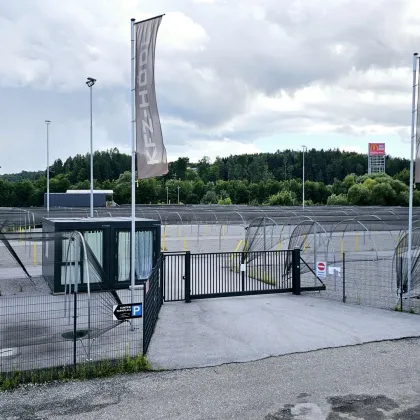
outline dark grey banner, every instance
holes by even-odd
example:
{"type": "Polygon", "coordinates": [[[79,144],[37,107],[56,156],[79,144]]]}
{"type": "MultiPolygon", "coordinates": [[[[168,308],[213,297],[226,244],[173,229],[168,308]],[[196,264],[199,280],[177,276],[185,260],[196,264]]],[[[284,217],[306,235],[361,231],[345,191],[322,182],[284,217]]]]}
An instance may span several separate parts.
{"type": "Polygon", "coordinates": [[[158,30],[163,16],[161,16],[144,21],[135,24],[135,111],[136,133],[137,171],[137,175],[138,179],[142,179],[164,175],[168,172],[168,167],[166,150],[163,142],[163,138],[156,98],[154,72],[156,39],[158,30]]]}

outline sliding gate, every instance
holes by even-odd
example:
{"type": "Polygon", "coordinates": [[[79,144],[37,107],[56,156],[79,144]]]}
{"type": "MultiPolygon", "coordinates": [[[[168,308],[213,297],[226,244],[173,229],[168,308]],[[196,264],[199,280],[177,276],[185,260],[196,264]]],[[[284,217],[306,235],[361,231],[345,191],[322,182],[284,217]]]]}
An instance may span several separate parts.
{"type": "Polygon", "coordinates": [[[192,254],[188,252],[174,253],[163,253],[164,279],[163,297],[165,302],[184,300],[188,302],[193,299],[274,293],[291,293],[298,294],[302,291],[326,290],[321,281],[318,287],[302,288],[300,282],[300,270],[301,258],[299,249],[294,250],[241,252],[192,254]]]}

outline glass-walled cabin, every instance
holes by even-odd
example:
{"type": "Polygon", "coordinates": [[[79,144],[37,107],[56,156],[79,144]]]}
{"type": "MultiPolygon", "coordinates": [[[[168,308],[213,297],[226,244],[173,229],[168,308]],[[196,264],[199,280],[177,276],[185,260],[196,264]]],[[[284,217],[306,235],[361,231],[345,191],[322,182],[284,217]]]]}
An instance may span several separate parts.
{"type": "MultiPolygon", "coordinates": [[[[78,291],[87,291],[87,281],[81,247],[69,246],[69,233],[77,231],[82,234],[88,247],[89,257],[88,255],[91,290],[120,289],[129,287],[131,276],[130,252],[131,248],[131,218],[95,218],[91,219],[67,218],[65,219],[43,219],[43,232],[53,239],[43,241],[42,258],[42,269],[44,277],[54,293],[63,293],[67,275],[67,284],[69,284],[69,270],[74,268],[76,259],[79,264],[78,271],[78,291]]],[[[135,242],[136,246],[135,272],[136,284],[140,284],[148,279],[160,256],[160,221],[136,218],[135,242]]]]}

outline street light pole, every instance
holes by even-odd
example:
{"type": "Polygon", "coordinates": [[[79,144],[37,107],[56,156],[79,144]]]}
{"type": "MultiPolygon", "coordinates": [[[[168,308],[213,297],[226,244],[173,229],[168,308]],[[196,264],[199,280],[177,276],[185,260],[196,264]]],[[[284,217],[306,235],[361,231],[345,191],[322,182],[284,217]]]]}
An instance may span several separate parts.
{"type": "Polygon", "coordinates": [[[49,217],[50,204],[49,197],[50,184],[49,175],[49,124],[52,122],[49,120],[45,120],[47,131],[47,213],[49,217]]]}
{"type": "MultiPolygon", "coordinates": [[[[409,203],[409,215],[408,238],[408,246],[407,261],[408,265],[407,276],[407,297],[408,309],[411,309],[411,295],[412,273],[412,230],[413,208],[413,194],[414,172],[414,158],[415,128],[416,106],[416,87],[417,65],[417,52],[413,56],[413,79],[412,102],[411,138],[410,168],[409,203]]],[[[401,289],[403,285],[402,278],[401,280],[401,289]]]]}
{"type": "Polygon", "coordinates": [[[178,186],[178,206],[180,203],[180,198],[179,194],[180,190],[180,186],[178,186]]]}
{"type": "Polygon", "coordinates": [[[168,187],[166,187],[167,195],[167,204],[169,204],[169,192],[168,187]]]}
{"type": "Polygon", "coordinates": [[[303,152],[303,161],[302,180],[302,208],[304,211],[305,205],[305,153],[307,149],[308,148],[304,145],[302,146],[303,152]]]}
{"type": "Polygon", "coordinates": [[[94,205],[93,194],[93,114],[92,107],[93,109],[92,98],[92,88],[96,81],[95,79],[88,77],[86,83],[90,90],[90,217],[93,218],[93,209],[94,205]]]}

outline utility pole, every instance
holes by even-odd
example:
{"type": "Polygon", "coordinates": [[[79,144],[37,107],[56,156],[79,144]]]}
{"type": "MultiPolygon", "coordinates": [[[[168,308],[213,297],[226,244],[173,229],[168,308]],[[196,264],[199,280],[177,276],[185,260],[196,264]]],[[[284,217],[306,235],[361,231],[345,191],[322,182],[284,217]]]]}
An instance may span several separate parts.
{"type": "Polygon", "coordinates": [[[92,98],[92,88],[96,81],[95,79],[88,77],[86,83],[90,90],[90,217],[93,218],[93,209],[94,205],[93,194],[93,182],[94,184],[93,175],[93,114],[92,107],[93,109],[92,98]]]}
{"type": "Polygon", "coordinates": [[[305,205],[305,152],[307,151],[307,147],[304,145],[302,146],[303,150],[303,161],[302,180],[302,208],[304,211],[305,205]]]}

